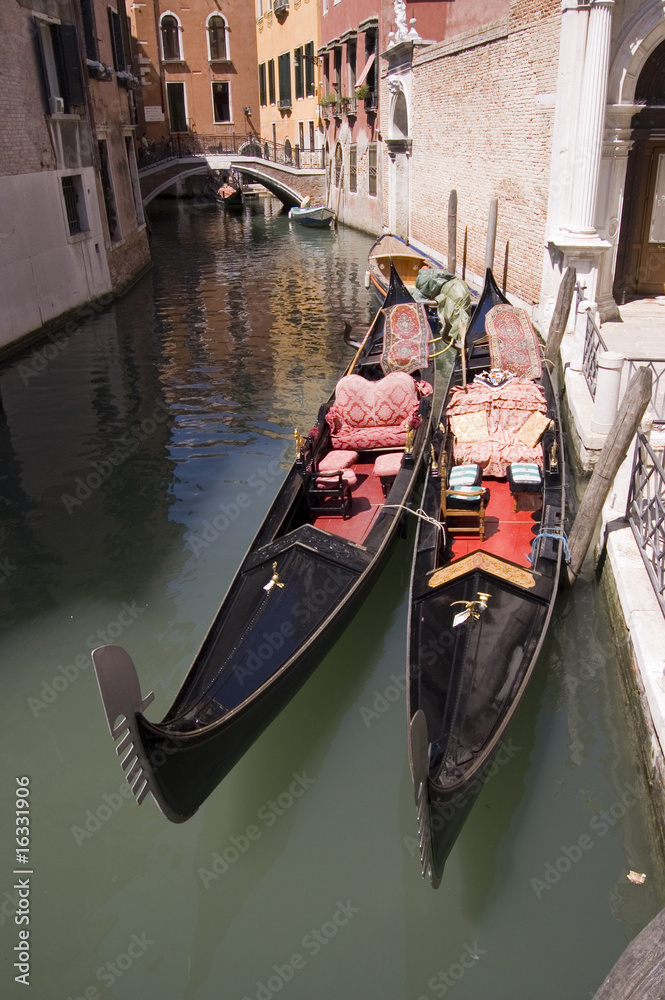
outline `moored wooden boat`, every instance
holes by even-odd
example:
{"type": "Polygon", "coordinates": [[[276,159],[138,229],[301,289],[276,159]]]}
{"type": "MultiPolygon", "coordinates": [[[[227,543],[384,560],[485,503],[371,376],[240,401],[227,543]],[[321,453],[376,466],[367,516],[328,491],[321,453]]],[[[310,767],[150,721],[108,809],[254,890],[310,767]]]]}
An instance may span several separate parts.
{"type": "Polygon", "coordinates": [[[535,337],[523,313],[508,306],[488,270],[484,291],[470,320],[463,353],[452,374],[433,441],[422,506],[430,520],[419,520],[411,581],[407,667],[409,753],[417,811],[423,875],[439,886],[447,857],[499,753],[508,726],[530,678],[548,627],[557,591],[563,544],[564,469],[558,404],[547,369],[541,366],[535,337]],[[516,378],[506,373],[508,359],[521,371],[516,378]]]}
{"type": "Polygon", "coordinates": [[[122,765],[139,804],[150,792],[168,818],[178,823],[190,817],[301,686],[360,605],[394,541],[405,505],[418,479],[430,437],[430,415],[434,367],[427,347],[433,331],[425,308],[413,302],[395,273],[382,311],[378,313],[348,371],[320,411],[315,425],[304,440],[297,433],[297,457],[230,587],[175,700],[161,722],[149,722],[143,714],[152,697],[142,698],[137,672],[127,652],[117,645],[99,647],[92,655],[111,735],[126,755],[122,765]],[[408,361],[395,334],[405,329],[423,335],[408,361]]]}
{"type": "Polygon", "coordinates": [[[289,210],[288,217],[294,221],[306,227],[317,228],[329,228],[335,217],[333,210],[325,206],[319,205],[304,207],[293,207],[289,210]]]}
{"type": "Polygon", "coordinates": [[[423,266],[441,268],[442,264],[424,252],[412,246],[400,237],[389,234],[382,234],[371,247],[368,256],[368,269],[366,279],[374,288],[381,301],[387,292],[391,268],[394,267],[410,293],[415,287],[415,279],[423,266]]]}

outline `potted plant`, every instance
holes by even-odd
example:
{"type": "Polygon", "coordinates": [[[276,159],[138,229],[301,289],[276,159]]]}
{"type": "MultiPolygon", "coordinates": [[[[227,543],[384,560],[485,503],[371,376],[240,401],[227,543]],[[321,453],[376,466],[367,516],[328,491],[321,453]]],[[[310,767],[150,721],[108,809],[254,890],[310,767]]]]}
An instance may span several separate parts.
{"type": "Polygon", "coordinates": [[[355,95],[358,100],[364,100],[368,97],[370,93],[370,89],[368,84],[364,83],[355,88],[355,95]]]}

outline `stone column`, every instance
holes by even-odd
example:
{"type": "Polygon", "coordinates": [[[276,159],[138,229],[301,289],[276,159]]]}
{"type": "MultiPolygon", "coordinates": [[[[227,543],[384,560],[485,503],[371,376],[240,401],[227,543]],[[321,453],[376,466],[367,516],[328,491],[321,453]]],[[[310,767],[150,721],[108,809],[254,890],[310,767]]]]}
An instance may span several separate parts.
{"type": "Polygon", "coordinates": [[[570,232],[583,237],[596,238],[595,217],[606,110],[607,88],[611,35],[611,18],[615,0],[592,0],[589,9],[588,29],[579,110],[573,179],[572,201],[569,221],[565,228],[570,232]]]}

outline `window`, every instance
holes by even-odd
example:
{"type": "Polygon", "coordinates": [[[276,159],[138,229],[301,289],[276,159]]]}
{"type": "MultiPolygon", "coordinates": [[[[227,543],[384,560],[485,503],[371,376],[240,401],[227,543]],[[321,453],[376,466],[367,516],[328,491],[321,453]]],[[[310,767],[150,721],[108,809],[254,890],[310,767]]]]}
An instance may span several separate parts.
{"type": "Polygon", "coordinates": [[[266,63],[259,64],[259,89],[260,107],[266,107],[267,103],[266,76],[266,63]]]}
{"type": "Polygon", "coordinates": [[[295,86],[295,95],[296,99],[303,99],[304,95],[304,74],[303,70],[304,56],[304,51],[301,45],[294,50],[294,64],[295,86]]]}
{"type": "Polygon", "coordinates": [[[43,86],[46,106],[49,114],[74,113],[74,107],[85,103],[83,80],[75,25],[49,23],[35,18],[36,38],[40,54],[43,86]]]}
{"type": "Polygon", "coordinates": [[[377,195],[377,143],[370,143],[368,149],[369,185],[369,195],[373,196],[377,195]]]}
{"type": "Polygon", "coordinates": [[[279,109],[290,108],[292,104],[291,87],[290,56],[290,52],[282,53],[278,58],[279,96],[279,109]]]}
{"type": "Polygon", "coordinates": [[[365,55],[366,65],[362,75],[362,82],[367,84],[370,93],[367,102],[369,107],[376,107],[377,105],[377,37],[377,32],[374,30],[368,30],[365,34],[365,55]]]}
{"type": "Polygon", "coordinates": [[[101,168],[100,173],[110,240],[112,244],[121,240],[121,234],[109,160],[107,143],[105,139],[98,141],[101,168]]]}
{"type": "Polygon", "coordinates": [[[314,121],[309,121],[309,146],[310,150],[314,150],[315,146],[315,125],[314,121]]]}
{"type": "Polygon", "coordinates": [[[311,97],[315,95],[315,68],[314,45],[313,40],[306,43],[304,49],[305,71],[305,93],[307,97],[311,97]]]}
{"type": "Polygon", "coordinates": [[[114,69],[120,73],[126,70],[126,62],[120,17],[117,11],[110,7],[108,7],[108,14],[111,37],[114,69]]]}
{"type": "Polygon", "coordinates": [[[181,60],[180,34],[180,27],[178,21],[174,15],[167,14],[162,17],[160,25],[162,45],[163,60],[181,60]]]}
{"type": "Polygon", "coordinates": [[[292,147],[289,139],[287,138],[285,139],[284,148],[285,162],[288,166],[291,164],[293,159],[292,152],[292,147]]]}
{"type": "Polygon", "coordinates": [[[352,193],[357,191],[357,145],[351,144],[349,151],[349,189],[352,193]]]}
{"type": "Polygon", "coordinates": [[[225,123],[231,121],[230,106],[230,86],[228,82],[212,82],[213,111],[213,121],[216,123],[225,123]]]}
{"type": "Polygon", "coordinates": [[[342,165],[343,161],[341,145],[338,143],[335,150],[335,185],[339,188],[342,178],[342,165]]]}
{"type": "Polygon", "coordinates": [[[330,81],[330,65],[329,54],[325,53],[322,59],[323,71],[324,93],[329,94],[331,90],[330,81]]]}
{"type": "Polygon", "coordinates": [[[304,122],[299,122],[298,126],[299,132],[299,146],[301,150],[303,149],[305,144],[304,139],[304,122]]]}
{"type": "Polygon", "coordinates": [[[341,87],[342,50],[340,46],[334,49],[334,75],[333,86],[339,97],[342,92],[341,87]]]}
{"type": "Polygon", "coordinates": [[[187,132],[187,121],[185,99],[184,83],[180,82],[167,82],[167,93],[170,128],[171,132],[187,132]]]}
{"type": "Polygon", "coordinates": [[[80,175],[61,177],[61,182],[66,211],[69,235],[73,236],[89,230],[82,185],[82,180],[80,175]]]}
{"type": "Polygon", "coordinates": [[[87,58],[93,61],[98,61],[99,57],[93,0],[81,0],[81,7],[87,58]]]}
{"type": "Polygon", "coordinates": [[[226,24],[225,19],[219,15],[214,15],[209,18],[207,27],[208,33],[209,56],[210,61],[223,60],[228,60],[226,24]]]}
{"type": "Polygon", "coordinates": [[[356,55],[357,51],[356,40],[354,39],[347,42],[347,62],[349,95],[353,96],[355,92],[356,76],[356,55]]]}
{"type": "Polygon", "coordinates": [[[275,79],[275,70],[274,59],[270,59],[268,62],[268,84],[269,104],[274,105],[276,100],[275,79]]]}

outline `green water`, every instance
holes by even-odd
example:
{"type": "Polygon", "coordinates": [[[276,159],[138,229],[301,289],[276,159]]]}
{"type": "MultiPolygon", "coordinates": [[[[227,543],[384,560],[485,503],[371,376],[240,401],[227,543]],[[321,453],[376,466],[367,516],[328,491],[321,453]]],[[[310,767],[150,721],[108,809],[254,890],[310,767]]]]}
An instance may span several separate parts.
{"type": "Polygon", "coordinates": [[[129,649],[145,690],[156,692],[150,719],[164,715],[291,460],[293,427],[306,431],[351,355],[340,336],[346,319],[362,334],[374,304],[363,282],[370,239],[350,231],[308,233],[289,224],[272,201],[261,202],[237,218],[189,204],[159,203],[151,212],[154,269],[120,303],[0,367],[0,624],[2,776],[0,780],[0,996],[59,1000],[244,1000],[341,1000],[434,1000],[587,1000],[628,943],[664,904],[662,863],[652,850],[653,826],[644,788],[631,755],[627,719],[618,684],[615,647],[599,595],[590,579],[560,598],[536,674],[510,730],[510,756],[490,778],[451,856],[438,893],[421,880],[413,799],[407,756],[403,684],[411,536],[399,541],[379,583],[306,685],[194,817],[181,827],[167,823],[150,798],[139,808],[127,796],[88,657],[91,647],[112,640],[129,649]],[[25,863],[16,858],[16,778],[29,778],[30,841],[25,863]],[[29,930],[29,988],[14,981],[20,930],[29,930]],[[630,868],[648,874],[644,886],[626,880],[630,868]],[[18,879],[28,883],[29,896],[16,897],[18,879]]]}

